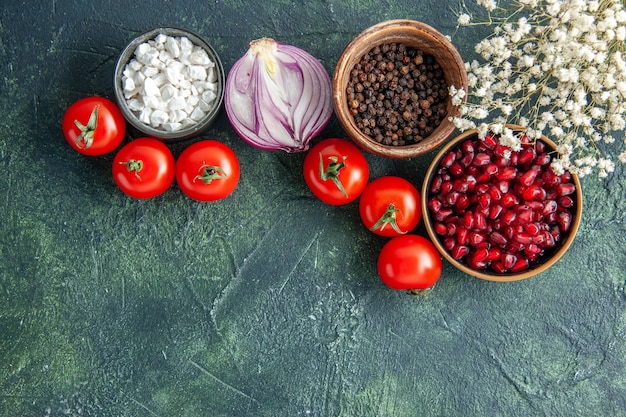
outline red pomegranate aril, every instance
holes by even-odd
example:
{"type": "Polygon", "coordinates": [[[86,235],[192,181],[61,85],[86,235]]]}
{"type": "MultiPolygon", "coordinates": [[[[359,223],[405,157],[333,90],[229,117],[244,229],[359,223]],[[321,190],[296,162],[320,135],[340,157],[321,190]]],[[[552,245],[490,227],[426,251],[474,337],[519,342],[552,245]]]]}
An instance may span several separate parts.
{"type": "Polygon", "coordinates": [[[446,251],[451,252],[456,246],[456,241],[454,238],[450,237],[446,237],[443,242],[443,246],[446,251]]]}
{"type": "Polygon", "coordinates": [[[494,149],[499,142],[499,138],[495,135],[491,134],[487,134],[481,143],[485,145],[488,149],[494,149]]]}
{"type": "Polygon", "coordinates": [[[518,198],[511,192],[508,192],[504,193],[501,199],[500,204],[505,208],[510,208],[517,205],[520,202],[518,198]]]}
{"type": "Polygon", "coordinates": [[[521,243],[514,240],[510,240],[508,246],[507,244],[506,250],[512,253],[518,253],[523,251],[525,246],[525,245],[521,243]]]}
{"type": "Polygon", "coordinates": [[[558,200],[559,209],[567,209],[573,207],[574,203],[574,201],[571,197],[567,196],[563,196],[558,200]]]}
{"type": "Polygon", "coordinates": [[[442,159],[440,165],[440,166],[448,168],[456,161],[456,153],[453,151],[449,151],[442,159]]]}
{"type": "Polygon", "coordinates": [[[561,179],[560,176],[556,175],[552,169],[553,168],[549,168],[545,171],[544,171],[541,177],[546,184],[548,185],[555,186],[561,183],[561,179]]]}
{"type": "Polygon", "coordinates": [[[459,261],[469,254],[471,249],[467,246],[462,245],[458,245],[453,248],[451,252],[451,256],[456,260],[459,261]]]}
{"type": "Polygon", "coordinates": [[[488,262],[484,260],[481,261],[474,259],[474,256],[469,256],[467,260],[467,263],[470,268],[476,270],[481,270],[485,269],[488,265],[488,262]]]}
{"type": "Polygon", "coordinates": [[[460,195],[460,193],[455,191],[452,191],[448,193],[443,197],[443,205],[448,207],[452,207],[456,205],[457,202],[460,195]]]}
{"type": "Polygon", "coordinates": [[[544,237],[544,239],[542,243],[543,247],[547,248],[551,248],[556,246],[556,242],[553,235],[550,231],[545,231],[540,234],[544,237]]]}
{"type": "Polygon", "coordinates": [[[502,212],[503,210],[502,206],[496,204],[496,205],[491,206],[490,209],[488,217],[489,219],[494,220],[498,218],[502,212]]]}
{"type": "Polygon", "coordinates": [[[532,239],[532,243],[537,245],[542,246],[546,243],[546,238],[544,233],[543,231],[535,235],[534,235],[532,239]]]}
{"type": "Polygon", "coordinates": [[[489,154],[482,152],[478,152],[473,159],[473,165],[478,166],[485,166],[491,163],[491,157],[489,154]]]}
{"type": "Polygon", "coordinates": [[[543,251],[544,250],[542,248],[536,244],[530,243],[532,244],[529,244],[525,247],[524,252],[530,260],[535,260],[539,254],[540,255],[543,251]]]}
{"type": "Polygon", "coordinates": [[[516,264],[517,260],[517,256],[511,253],[507,252],[504,252],[502,256],[502,264],[505,269],[505,270],[509,270],[516,264]]]}
{"type": "Polygon", "coordinates": [[[469,241],[469,231],[467,228],[463,227],[458,227],[457,230],[457,243],[460,245],[467,245],[469,241]]]}
{"type": "Polygon", "coordinates": [[[555,188],[558,195],[560,196],[564,196],[569,195],[575,192],[575,185],[571,183],[561,183],[563,184],[558,184],[555,188]]]}
{"type": "Polygon", "coordinates": [[[568,232],[570,229],[572,220],[572,216],[570,212],[566,211],[558,213],[557,222],[562,232],[568,232]]]}
{"type": "Polygon", "coordinates": [[[530,169],[520,176],[519,180],[522,185],[526,187],[530,186],[534,183],[536,178],[538,174],[538,170],[534,169],[530,169]]]}
{"type": "Polygon", "coordinates": [[[549,154],[545,153],[541,153],[540,155],[539,153],[535,161],[536,164],[542,166],[548,165],[551,161],[551,158],[549,154]]]}
{"type": "Polygon", "coordinates": [[[460,165],[464,168],[468,168],[472,163],[474,159],[474,153],[470,152],[463,155],[458,161],[460,165]]]}
{"type": "Polygon", "coordinates": [[[499,166],[494,163],[490,163],[485,166],[483,171],[485,175],[493,176],[499,172],[499,166]]]}
{"type": "Polygon", "coordinates": [[[537,140],[534,144],[537,155],[543,154],[548,155],[550,155],[546,153],[544,153],[546,149],[546,145],[543,141],[537,140]]]}
{"type": "Polygon", "coordinates": [[[453,214],[453,209],[444,207],[439,210],[439,212],[435,213],[435,219],[440,222],[444,221],[453,214]]]}
{"type": "Polygon", "coordinates": [[[452,182],[448,180],[444,180],[441,185],[440,190],[440,194],[444,195],[450,192],[453,188],[453,184],[452,182]]]}
{"type": "Polygon", "coordinates": [[[470,197],[466,194],[461,194],[458,199],[456,205],[457,212],[461,213],[470,206],[470,197]]]}
{"type": "Polygon", "coordinates": [[[428,200],[427,205],[430,210],[434,213],[435,213],[439,212],[442,207],[442,202],[437,198],[433,197],[428,200]]]}
{"type": "Polygon", "coordinates": [[[559,228],[560,227],[552,227],[550,230],[550,234],[551,234],[555,242],[555,244],[559,242],[560,242],[562,236],[561,231],[559,228]]]}
{"type": "Polygon", "coordinates": [[[484,234],[476,232],[470,232],[468,236],[468,241],[471,246],[476,247],[483,243],[484,242],[486,238],[484,234]]]}
{"type": "Polygon", "coordinates": [[[518,169],[513,166],[506,166],[499,170],[499,171],[496,175],[496,176],[499,180],[503,180],[510,181],[516,178],[518,171],[516,170],[518,169]]]}
{"type": "Polygon", "coordinates": [[[546,190],[539,186],[533,184],[529,186],[522,191],[522,195],[525,200],[544,200],[547,195],[546,190]]]}
{"type": "Polygon", "coordinates": [[[529,269],[529,262],[527,258],[522,258],[518,259],[514,265],[510,268],[512,272],[516,272],[515,273],[524,271],[528,269],[529,269]]]}
{"type": "Polygon", "coordinates": [[[549,200],[544,203],[544,206],[542,212],[545,215],[556,212],[558,208],[558,203],[554,200],[549,200]]]}
{"type": "Polygon", "coordinates": [[[518,154],[518,164],[523,165],[525,164],[534,162],[534,161],[536,157],[535,149],[532,147],[524,147],[518,154]]]}
{"type": "Polygon", "coordinates": [[[490,194],[486,193],[481,195],[480,196],[478,200],[479,207],[484,208],[489,208],[491,205],[491,198],[490,194]]]}
{"type": "Polygon", "coordinates": [[[492,232],[490,235],[490,240],[493,244],[503,248],[507,246],[508,242],[508,239],[502,234],[498,232],[492,232]]]}
{"type": "Polygon", "coordinates": [[[506,167],[511,165],[511,161],[509,157],[503,156],[499,156],[494,159],[494,164],[500,168],[506,167]]]}
{"type": "Polygon", "coordinates": [[[447,225],[444,223],[438,222],[434,224],[434,229],[435,233],[442,236],[447,234],[447,225]]]}
{"type": "Polygon", "coordinates": [[[450,166],[449,170],[450,174],[454,177],[458,177],[464,174],[464,169],[458,161],[456,161],[450,166]]]}
{"type": "Polygon", "coordinates": [[[459,217],[455,215],[448,216],[445,220],[446,223],[458,223],[459,219],[459,217]]]}
{"type": "Polygon", "coordinates": [[[499,219],[495,219],[492,224],[491,232],[492,231],[502,231],[505,226],[505,224],[499,219]]]}
{"type": "Polygon", "coordinates": [[[569,171],[565,171],[564,173],[560,175],[561,181],[563,183],[568,183],[571,179],[571,175],[569,171]]]}
{"type": "Polygon", "coordinates": [[[523,225],[525,231],[531,236],[537,236],[541,230],[541,228],[537,223],[533,223],[531,222],[532,223],[527,223],[523,225]]]}
{"type": "Polygon", "coordinates": [[[441,191],[441,187],[443,180],[441,176],[437,175],[433,179],[431,183],[430,188],[429,190],[432,195],[436,195],[437,194],[441,191]]]}
{"type": "Polygon", "coordinates": [[[509,270],[507,269],[506,269],[501,261],[496,261],[492,262],[490,266],[491,266],[492,270],[499,274],[503,274],[507,272],[509,270]]]}
{"type": "Polygon", "coordinates": [[[500,201],[502,197],[502,193],[498,186],[491,184],[489,188],[488,192],[490,196],[493,201],[500,201]]]}
{"type": "Polygon", "coordinates": [[[479,212],[475,212],[474,214],[474,218],[475,228],[479,230],[486,230],[488,225],[487,222],[485,215],[479,212]]]}
{"type": "Polygon", "coordinates": [[[531,200],[530,201],[526,201],[525,203],[529,208],[537,213],[538,212],[542,212],[544,207],[544,205],[543,201],[531,200]]]}
{"type": "Polygon", "coordinates": [[[532,243],[532,237],[530,234],[522,232],[523,233],[517,233],[514,237],[516,241],[522,244],[526,245],[532,243]]]}
{"type": "Polygon", "coordinates": [[[501,259],[502,253],[501,249],[491,247],[488,251],[487,261],[493,261],[501,259]]]}
{"type": "Polygon", "coordinates": [[[466,178],[458,178],[453,181],[453,190],[460,193],[465,193],[468,191],[469,187],[469,183],[466,178]]]}
{"type": "Polygon", "coordinates": [[[517,217],[517,215],[515,211],[511,210],[506,210],[502,216],[502,220],[505,224],[510,225],[514,223],[517,217]]]}
{"type": "Polygon", "coordinates": [[[543,219],[546,224],[552,225],[557,223],[557,218],[558,216],[557,212],[553,212],[546,215],[545,215],[543,219]]]}
{"type": "Polygon", "coordinates": [[[468,229],[473,229],[474,227],[474,215],[472,211],[466,211],[462,219],[463,226],[468,229]]]}
{"type": "Polygon", "coordinates": [[[486,183],[478,183],[475,189],[475,194],[478,195],[484,194],[488,192],[490,187],[490,185],[486,183]]]}
{"type": "Polygon", "coordinates": [[[457,230],[457,226],[456,222],[453,223],[446,223],[446,229],[447,227],[446,234],[448,236],[455,237],[457,230]]]}
{"type": "Polygon", "coordinates": [[[501,193],[505,193],[509,192],[510,188],[510,184],[509,181],[501,181],[497,182],[498,189],[499,189],[501,193]]]}
{"type": "Polygon", "coordinates": [[[460,149],[465,153],[474,153],[475,151],[474,142],[470,139],[463,141],[460,146],[460,149]]]}
{"type": "Polygon", "coordinates": [[[489,253],[489,249],[485,248],[480,248],[475,251],[474,256],[473,254],[474,261],[479,262],[488,261],[489,253]]]}
{"type": "Polygon", "coordinates": [[[487,183],[491,181],[492,177],[488,174],[484,172],[480,172],[476,174],[476,178],[478,183],[487,183]]]}
{"type": "Polygon", "coordinates": [[[506,155],[509,155],[511,151],[511,148],[502,144],[498,143],[494,148],[494,154],[498,157],[509,157],[506,155]]]}

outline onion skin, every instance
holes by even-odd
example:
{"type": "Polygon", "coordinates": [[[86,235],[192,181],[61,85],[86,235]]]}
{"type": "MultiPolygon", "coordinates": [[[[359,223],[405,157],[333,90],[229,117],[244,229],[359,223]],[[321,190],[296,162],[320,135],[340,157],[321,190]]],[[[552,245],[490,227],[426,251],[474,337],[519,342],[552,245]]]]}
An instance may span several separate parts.
{"type": "Polygon", "coordinates": [[[233,65],[226,80],[224,102],[227,115],[231,124],[240,137],[253,146],[263,150],[272,151],[301,152],[308,150],[311,139],[319,135],[329,122],[333,113],[332,100],[332,87],[329,74],[320,62],[307,52],[297,47],[280,43],[267,37],[250,42],[248,51],[233,65]]]}

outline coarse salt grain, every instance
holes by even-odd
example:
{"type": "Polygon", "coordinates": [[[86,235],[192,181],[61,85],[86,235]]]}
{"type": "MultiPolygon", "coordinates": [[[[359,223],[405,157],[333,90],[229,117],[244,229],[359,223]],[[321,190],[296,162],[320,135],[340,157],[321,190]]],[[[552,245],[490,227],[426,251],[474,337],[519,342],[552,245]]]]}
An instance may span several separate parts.
{"type": "Polygon", "coordinates": [[[129,109],[137,115],[140,121],[154,128],[170,132],[175,132],[199,122],[213,107],[217,98],[217,74],[215,70],[215,64],[210,58],[206,50],[194,44],[185,36],[172,36],[160,34],[153,39],[137,46],[134,56],[125,67],[122,76],[122,87],[129,109]]]}

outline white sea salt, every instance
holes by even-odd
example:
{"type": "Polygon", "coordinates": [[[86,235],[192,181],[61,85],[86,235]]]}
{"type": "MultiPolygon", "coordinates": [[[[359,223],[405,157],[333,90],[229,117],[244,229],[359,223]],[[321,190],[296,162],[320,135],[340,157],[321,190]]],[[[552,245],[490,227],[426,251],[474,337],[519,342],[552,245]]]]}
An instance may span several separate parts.
{"type": "Polygon", "coordinates": [[[159,34],[154,39],[138,45],[132,58],[122,72],[122,88],[129,107],[142,122],[154,128],[170,132],[174,132],[197,123],[211,110],[217,98],[217,76],[214,63],[210,58],[206,50],[195,44],[187,37],[159,34]]]}

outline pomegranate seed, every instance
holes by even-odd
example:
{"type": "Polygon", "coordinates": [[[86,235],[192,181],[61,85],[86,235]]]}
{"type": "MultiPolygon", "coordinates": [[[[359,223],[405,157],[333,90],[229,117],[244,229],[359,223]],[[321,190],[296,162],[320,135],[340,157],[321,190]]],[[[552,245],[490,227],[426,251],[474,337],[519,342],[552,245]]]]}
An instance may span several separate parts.
{"type": "Polygon", "coordinates": [[[524,146],[531,145],[532,143],[531,139],[525,134],[520,136],[520,141],[524,146]]]}
{"type": "Polygon", "coordinates": [[[495,206],[491,206],[490,210],[489,215],[488,214],[489,219],[494,220],[498,218],[502,212],[503,210],[502,206],[498,205],[493,205],[495,206]]]}
{"type": "Polygon", "coordinates": [[[470,196],[469,198],[467,194],[461,194],[458,199],[456,204],[456,208],[458,212],[463,212],[470,204],[470,196]]]}
{"type": "Polygon", "coordinates": [[[486,153],[481,152],[477,154],[476,155],[473,160],[473,165],[478,166],[485,166],[491,163],[491,159],[490,155],[486,153]]]}
{"type": "Polygon", "coordinates": [[[463,179],[459,178],[460,179],[455,179],[453,182],[453,190],[460,193],[465,193],[468,191],[469,187],[469,183],[468,183],[466,178],[463,179]]]}
{"type": "Polygon", "coordinates": [[[524,249],[525,245],[521,243],[514,240],[510,241],[506,248],[509,252],[514,253],[522,252],[524,249]]]}
{"type": "MultiPolygon", "coordinates": [[[[522,195],[525,200],[544,200],[547,195],[546,191],[542,187],[535,185],[531,185],[524,189],[522,195]]],[[[530,172],[533,170],[529,171],[530,172]]]]}
{"type": "Polygon", "coordinates": [[[554,212],[547,214],[544,218],[544,220],[546,223],[551,225],[556,223],[557,221],[557,213],[555,212],[554,212]]]}
{"type": "Polygon", "coordinates": [[[482,213],[478,212],[474,212],[474,218],[475,228],[479,230],[486,230],[487,228],[487,221],[485,217],[482,213]]]}
{"type": "Polygon", "coordinates": [[[532,237],[530,234],[522,232],[523,233],[517,233],[515,236],[515,240],[520,243],[526,245],[532,243],[532,237]]]}
{"type": "Polygon", "coordinates": [[[543,246],[546,241],[545,233],[541,232],[534,236],[533,235],[532,243],[538,245],[543,246]]]}
{"type": "Polygon", "coordinates": [[[553,235],[550,231],[545,231],[540,235],[544,236],[543,246],[547,248],[551,248],[557,245],[553,235]]]}
{"type": "Polygon", "coordinates": [[[491,198],[490,194],[486,193],[485,194],[481,194],[479,198],[478,203],[481,208],[489,208],[491,205],[491,198]]]}
{"type": "Polygon", "coordinates": [[[560,242],[562,236],[561,234],[561,230],[557,227],[552,227],[550,230],[550,234],[551,234],[554,240],[556,246],[556,243],[560,242]]]}
{"type": "Polygon", "coordinates": [[[457,261],[462,259],[470,253],[470,248],[466,246],[462,245],[457,245],[452,249],[451,254],[453,258],[453,259],[458,260],[457,261]]]}
{"type": "Polygon", "coordinates": [[[440,166],[448,168],[450,168],[452,164],[456,161],[456,153],[452,151],[446,153],[445,156],[444,156],[441,161],[440,166]]]}
{"type": "Polygon", "coordinates": [[[516,264],[517,260],[517,256],[511,253],[508,253],[508,252],[503,254],[502,259],[502,263],[505,270],[509,270],[516,264]]]}
{"type": "Polygon", "coordinates": [[[518,153],[513,151],[510,157],[510,162],[512,166],[517,166],[518,164],[518,153]]]}
{"type": "Polygon", "coordinates": [[[455,206],[457,202],[460,195],[460,193],[455,191],[450,192],[444,196],[444,199],[443,204],[446,206],[450,207],[455,206]]]}
{"type": "Polygon", "coordinates": [[[494,176],[499,170],[499,166],[494,163],[490,163],[486,165],[483,172],[485,172],[483,173],[490,176],[494,176]]]}
{"type": "Polygon", "coordinates": [[[564,196],[569,195],[575,192],[575,185],[571,183],[564,183],[560,184],[555,187],[556,191],[559,196],[564,196]]]}
{"type": "Polygon", "coordinates": [[[435,219],[438,221],[442,222],[446,220],[447,218],[453,214],[453,210],[450,208],[442,208],[438,211],[440,212],[435,213],[435,219]]]}
{"type": "Polygon", "coordinates": [[[552,169],[553,168],[548,168],[542,175],[542,177],[543,181],[548,185],[554,186],[560,184],[561,180],[560,176],[557,176],[552,169]]]}
{"type": "Polygon", "coordinates": [[[464,227],[468,229],[473,229],[474,225],[474,216],[472,211],[468,211],[464,214],[462,222],[463,222],[464,227]]]}
{"type": "Polygon", "coordinates": [[[543,214],[546,215],[550,213],[553,213],[557,211],[558,205],[556,201],[552,200],[549,200],[545,202],[544,207],[542,211],[543,214]]]}
{"type": "Polygon", "coordinates": [[[524,252],[528,257],[530,259],[534,260],[539,255],[543,252],[543,249],[536,244],[531,243],[525,247],[524,252]]]}
{"type": "Polygon", "coordinates": [[[434,197],[428,200],[427,205],[430,210],[434,213],[437,213],[442,208],[442,204],[440,200],[434,197]]]}
{"type": "Polygon", "coordinates": [[[522,185],[527,187],[533,184],[538,174],[538,170],[534,169],[530,169],[522,175],[521,175],[519,180],[522,185]]]}
{"type": "Polygon", "coordinates": [[[566,211],[558,213],[557,222],[562,232],[568,232],[570,229],[572,220],[572,216],[570,212],[566,211]]]}
{"type": "Polygon", "coordinates": [[[474,153],[467,153],[459,160],[459,164],[463,167],[466,168],[470,166],[472,163],[474,159],[474,153]]]}
{"type": "Polygon", "coordinates": [[[488,264],[487,261],[483,260],[481,261],[474,259],[474,256],[470,256],[469,258],[468,256],[467,262],[469,267],[475,270],[482,270],[486,268],[488,264]]]}
{"type": "Polygon", "coordinates": [[[486,238],[484,234],[476,232],[470,232],[468,236],[468,240],[470,245],[475,247],[479,245],[484,242],[486,238]]]}
{"type": "Polygon", "coordinates": [[[536,223],[527,223],[523,225],[524,229],[529,235],[533,236],[537,236],[541,230],[540,226],[536,223]]]}
{"type": "Polygon", "coordinates": [[[444,240],[443,245],[446,250],[446,251],[450,252],[456,247],[456,243],[455,239],[450,237],[446,237],[444,240]]]}
{"type": "Polygon", "coordinates": [[[525,203],[529,208],[537,213],[538,212],[542,212],[544,208],[544,204],[542,201],[532,200],[530,201],[526,201],[525,203]]]}
{"type": "Polygon", "coordinates": [[[529,262],[527,258],[519,258],[515,264],[510,268],[512,272],[520,272],[529,269],[529,262]]]}
{"type": "Polygon", "coordinates": [[[501,191],[497,186],[492,184],[493,185],[490,185],[488,192],[493,201],[500,201],[502,197],[502,193],[501,191]]]}
{"type": "Polygon", "coordinates": [[[435,195],[439,193],[441,191],[441,187],[443,180],[441,176],[435,176],[433,179],[429,190],[431,194],[435,195]]]}
{"type": "Polygon", "coordinates": [[[498,187],[501,192],[501,193],[505,193],[509,192],[510,187],[510,183],[507,181],[499,181],[497,184],[498,187]]]}
{"type": "Polygon", "coordinates": [[[525,148],[521,150],[518,154],[518,164],[524,165],[525,164],[534,162],[534,161],[536,157],[535,149],[532,147],[525,147],[525,148]]]}
{"type": "Polygon", "coordinates": [[[485,248],[481,248],[477,249],[473,256],[474,260],[474,261],[479,262],[488,261],[489,253],[489,249],[485,248]]]}
{"type": "Polygon", "coordinates": [[[496,175],[496,177],[500,180],[505,180],[509,181],[515,179],[517,175],[518,171],[517,170],[514,166],[506,166],[499,170],[499,171],[496,175]]]}
{"type": "Polygon", "coordinates": [[[460,162],[454,162],[449,169],[450,174],[454,177],[458,177],[464,174],[464,168],[458,163],[460,162]]]}
{"type": "Polygon", "coordinates": [[[516,220],[516,224],[521,225],[528,223],[533,221],[534,217],[534,211],[527,206],[526,205],[522,205],[517,208],[516,212],[517,216],[516,220]]]}
{"type": "Polygon", "coordinates": [[[440,193],[445,195],[446,194],[453,190],[453,184],[451,181],[447,180],[448,181],[443,181],[440,188],[440,193]]]}
{"type": "Polygon", "coordinates": [[[471,165],[467,167],[466,168],[466,174],[471,175],[476,175],[478,172],[478,168],[475,166],[471,165]]]}
{"type": "Polygon", "coordinates": [[[459,217],[455,215],[452,215],[447,218],[446,218],[445,222],[448,223],[457,223],[459,219],[459,217]]]}
{"type": "Polygon", "coordinates": [[[457,243],[460,245],[467,245],[469,241],[468,234],[469,236],[469,231],[467,228],[463,227],[458,227],[457,230],[457,243]]]}
{"type": "Polygon", "coordinates": [[[501,258],[502,254],[502,253],[501,249],[497,248],[490,248],[488,254],[487,260],[492,261],[498,260],[501,258]]]}
{"type": "Polygon", "coordinates": [[[509,147],[498,143],[494,148],[494,154],[499,157],[505,157],[511,150],[511,148],[509,147]]]}
{"type": "Polygon", "coordinates": [[[493,223],[492,224],[492,231],[502,231],[505,225],[504,224],[500,219],[495,219],[493,223]]]}
{"type": "Polygon", "coordinates": [[[502,196],[501,201],[501,205],[505,208],[510,208],[518,204],[519,204],[519,199],[511,192],[507,192],[502,196]]]}
{"type": "Polygon", "coordinates": [[[467,175],[466,178],[465,178],[468,184],[468,191],[472,192],[475,188],[477,183],[477,180],[474,175],[470,174],[471,175],[467,175]]]}
{"type": "Polygon", "coordinates": [[[508,244],[508,240],[505,236],[498,232],[492,232],[490,235],[490,239],[493,244],[503,248],[508,244]]]}
{"type": "Polygon", "coordinates": [[[494,149],[499,142],[498,138],[496,136],[492,134],[487,134],[489,135],[486,135],[482,142],[488,149],[494,149]]]}
{"type": "Polygon", "coordinates": [[[565,209],[573,207],[574,203],[574,201],[571,197],[567,196],[564,196],[560,198],[558,203],[559,207],[559,208],[563,208],[565,209]]]}
{"type": "MultiPolygon", "coordinates": [[[[543,142],[538,140],[538,141],[535,142],[535,148],[537,155],[544,154],[544,153],[546,149],[546,144],[543,142]]],[[[544,155],[548,155],[550,154],[546,154],[544,155]]]]}
{"type": "Polygon", "coordinates": [[[564,172],[564,173],[560,175],[561,181],[562,183],[566,183],[570,181],[571,179],[571,174],[567,171],[564,172]]]}
{"type": "Polygon", "coordinates": [[[465,153],[474,153],[475,150],[473,141],[468,139],[468,140],[463,141],[460,146],[461,150],[465,153]]]}
{"type": "Polygon", "coordinates": [[[502,262],[498,261],[495,261],[491,263],[491,267],[495,272],[499,274],[503,274],[507,272],[509,270],[505,268],[502,262]]]}
{"type": "Polygon", "coordinates": [[[513,224],[513,223],[516,219],[517,215],[515,211],[511,210],[507,211],[506,210],[502,216],[502,221],[506,224],[508,225],[513,224]]]}
{"type": "Polygon", "coordinates": [[[548,165],[551,161],[551,158],[549,154],[545,153],[538,155],[535,161],[536,164],[542,166],[548,165]]]}
{"type": "Polygon", "coordinates": [[[504,156],[500,156],[495,159],[494,158],[494,163],[500,168],[509,166],[511,165],[511,161],[510,158],[504,156]]]}
{"type": "Polygon", "coordinates": [[[456,223],[446,223],[446,235],[452,237],[456,235],[457,228],[456,223]]]}
{"type": "Polygon", "coordinates": [[[484,172],[480,172],[482,173],[478,173],[476,177],[478,183],[486,183],[490,181],[491,181],[491,176],[488,174],[484,172]]]}
{"type": "Polygon", "coordinates": [[[447,231],[447,225],[441,222],[437,222],[436,224],[435,222],[434,229],[435,233],[439,235],[446,235],[447,231]]]}

